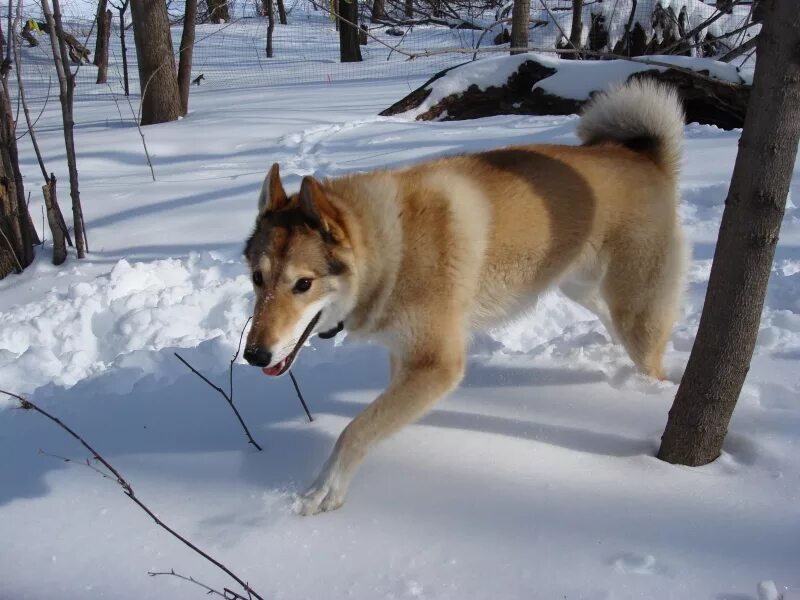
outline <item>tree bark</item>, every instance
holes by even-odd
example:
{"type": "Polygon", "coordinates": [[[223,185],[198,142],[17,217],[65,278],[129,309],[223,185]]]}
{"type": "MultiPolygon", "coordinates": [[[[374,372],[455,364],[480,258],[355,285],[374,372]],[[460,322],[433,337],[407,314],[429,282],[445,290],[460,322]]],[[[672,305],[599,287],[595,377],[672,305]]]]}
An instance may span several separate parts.
{"type": "Polygon", "coordinates": [[[208,17],[211,23],[217,24],[230,21],[229,6],[227,0],[207,0],[208,17]]]}
{"type": "Polygon", "coordinates": [[[800,13],[795,0],[773,0],[765,4],[765,19],[759,37],[754,82],[734,170],[721,225],[704,306],[697,335],[688,364],[669,416],[658,456],[667,462],[696,466],[711,462],[719,456],[729,423],[748,370],[759,328],[760,318],[800,137],[800,13]]]}
{"type": "Polygon", "coordinates": [[[129,0],[125,0],[124,4],[119,8],[120,30],[120,39],[123,68],[123,74],[124,92],[125,96],[129,96],[129,76],[127,54],[125,18],[125,13],[129,4],[129,0]]]}
{"type": "Polygon", "coordinates": [[[45,202],[47,219],[51,233],[53,237],[53,252],[52,263],[57,266],[65,262],[67,255],[65,234],[61,227],[60,216],[60,210],[58,206],[56,194],[56,177],[52,175],[42,187],[45,202]]]}
{"type": "Polygon", "coordinates": [[[516,49],[527,48],[529,44],[530,4],[530,0],[514,0],[512,12],[511,49],[511,54],[518,54],[524,52],[524,50],[514,50],[516,49]]]}
{"type": "Polygon", "coordinates": [[[286,12],[283,0],[276,0],[278,11],[280,24],[284,25],[288,24],[286,12]]]}
{"type": "Polygon", "coordinates": [[[183,28],[180,46],[180,51],[178,73],[178,84],[181,106],[181,115],[188,115],[189,98],[189,94],[191,82],[191,75],[193,51],[194,46],[197,15],[197,0],[186,0],[183,28]]]}
{"type": "Polygon", "coordinates": [[[358,62],[362,60],[359,41],[358,14],[358,0],[341,0],[339,3],[339,8],[341,19],[339,19],[340,49],[340,54],[341,62],[358,62]]]}
{"type": "Polygon", "coordinates": [[[406,18],[413,18],[413,0],[405,0],[404,3],[404,13],[406,18]]]}
{"type": "Polygon", "coordinates": [[[371,15],[371,21],[374,22],[385,18],[385,0],[373,0],[371,15]]]}
{"type": "Polygon", "coordinates": [[[141,91],[141,125],[145,125],[175,121],[181,114],[181,105],[166,3],[161,0],[132,0],[131,5],[141,91]]]}
{"type": "Polygon", "coordinates": [[[582,46],[581,40],[582,36],[582,18],[583,0],[573,0],[572,22],[570,36],[570,43],[574,49],[580,49],[582,46]]]}
{"type": "Polygon", "coordinates": [[[273,0],[263,0],[266,8],[266,13],[268,21],[267,35],[266,52],[267,58],[273,58],[273,35],[275,23],[274,14],[274,7],[273,0]]]}
{"type": "Polygon", "coordinates": [[[107,58],[107,48],[108,34],[105,29],[106,24],[104,20],[107,9],[107,0],[99,0],[96,15],[96,31],[97,35],[95,45],[95,55],[92,63],[97,66],[101,66],[103,45],[105,43],[106,47],[105,49],[107,58]]]}
{"type": "Polygon", "coordinates": [[[107,82],[107,77],[109,53],[109,41],[111,29],[112,15],[111,11],[107,10],[98,21],[98,34],[95,55],[95,63],[98,67],[98,71],[96,83],[102,84],[107,82]]]}

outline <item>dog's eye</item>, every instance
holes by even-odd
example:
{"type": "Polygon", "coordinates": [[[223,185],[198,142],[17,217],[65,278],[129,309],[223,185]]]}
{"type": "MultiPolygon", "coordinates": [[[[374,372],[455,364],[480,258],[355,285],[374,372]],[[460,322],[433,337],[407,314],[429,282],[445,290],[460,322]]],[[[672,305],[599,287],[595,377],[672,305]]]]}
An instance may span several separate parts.
{"type": "Polygon", "coordinates": [[[252,274],[252,280],[253,284],[257,287],[261,287],[263,284],[263,277],[260,271],[254,271],[252,274]]]}
{"type": "Polygon", "coordinates": [[[312,284],[312,279],[308,278],[302,278],[297,280],[294,286],[293,291],[295,293],[302,293],[307,292],[310,288],[312,284]]]}

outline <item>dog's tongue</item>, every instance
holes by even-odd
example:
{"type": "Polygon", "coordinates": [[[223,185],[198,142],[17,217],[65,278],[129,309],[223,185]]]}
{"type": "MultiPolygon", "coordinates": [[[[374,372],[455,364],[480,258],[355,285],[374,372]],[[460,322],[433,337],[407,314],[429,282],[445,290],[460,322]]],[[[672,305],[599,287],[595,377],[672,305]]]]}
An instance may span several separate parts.
{"type": "Polygon", "coordinates": [[[280,375],[283,371],[285,367],[287,359],[282,360],[282,361],[271,367],[265,368],[262,369],[263,373],[270,376],[276,376],[280,375]]]}

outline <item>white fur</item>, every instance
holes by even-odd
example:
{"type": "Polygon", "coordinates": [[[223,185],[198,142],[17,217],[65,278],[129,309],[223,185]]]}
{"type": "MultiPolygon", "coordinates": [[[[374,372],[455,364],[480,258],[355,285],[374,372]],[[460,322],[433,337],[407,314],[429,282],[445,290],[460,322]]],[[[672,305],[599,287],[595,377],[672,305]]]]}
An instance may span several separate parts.
{"type": "Polygon", "coordinates": [[[683,131],[685,119],[681,101],[675,89],[648,79],[636,79],[611,88],[608,92],[597,95],[584,109],[577,127],[577,134],[583,143],[592,144],[607,141],[625,142],[638,137],[650,137],[658,141],[658,152],[663,163],[676,177],[680,166],[683,131]]]}

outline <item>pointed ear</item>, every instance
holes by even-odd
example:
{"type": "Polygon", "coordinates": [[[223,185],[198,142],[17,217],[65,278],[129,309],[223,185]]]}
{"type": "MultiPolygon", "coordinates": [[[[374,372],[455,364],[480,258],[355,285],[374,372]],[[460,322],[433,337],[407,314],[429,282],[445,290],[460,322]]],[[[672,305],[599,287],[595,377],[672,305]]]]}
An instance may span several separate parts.
{"type": "Polygon", "coordinates": [[[330,201],[322,185],[314,178],[309,175],[303,178],[298,196],[299,207],[305,216],[323,231],[329,234],[336,241],[340,243],[344,241],[345,236],[342,227],[339,222],[340,214],[338,210],[330,201]]]}
{"type": "Polygon", "coordinates": [[[323,189],[320,183],[314,178],[309,175],[303,178],[298,196],[299,206],[306,217],[315,222],[326,229],[323,217],[325,210],[329,205],[323,189]]]}
{"type": "Polygon", "coordinates": [[[262,186],[258,202],[258,209],[260,214],[268,210],[277,210],[287,203],[288,198],[280,180],[279,167],[277,163],[274,163],[267,175],[262,186]]]}

